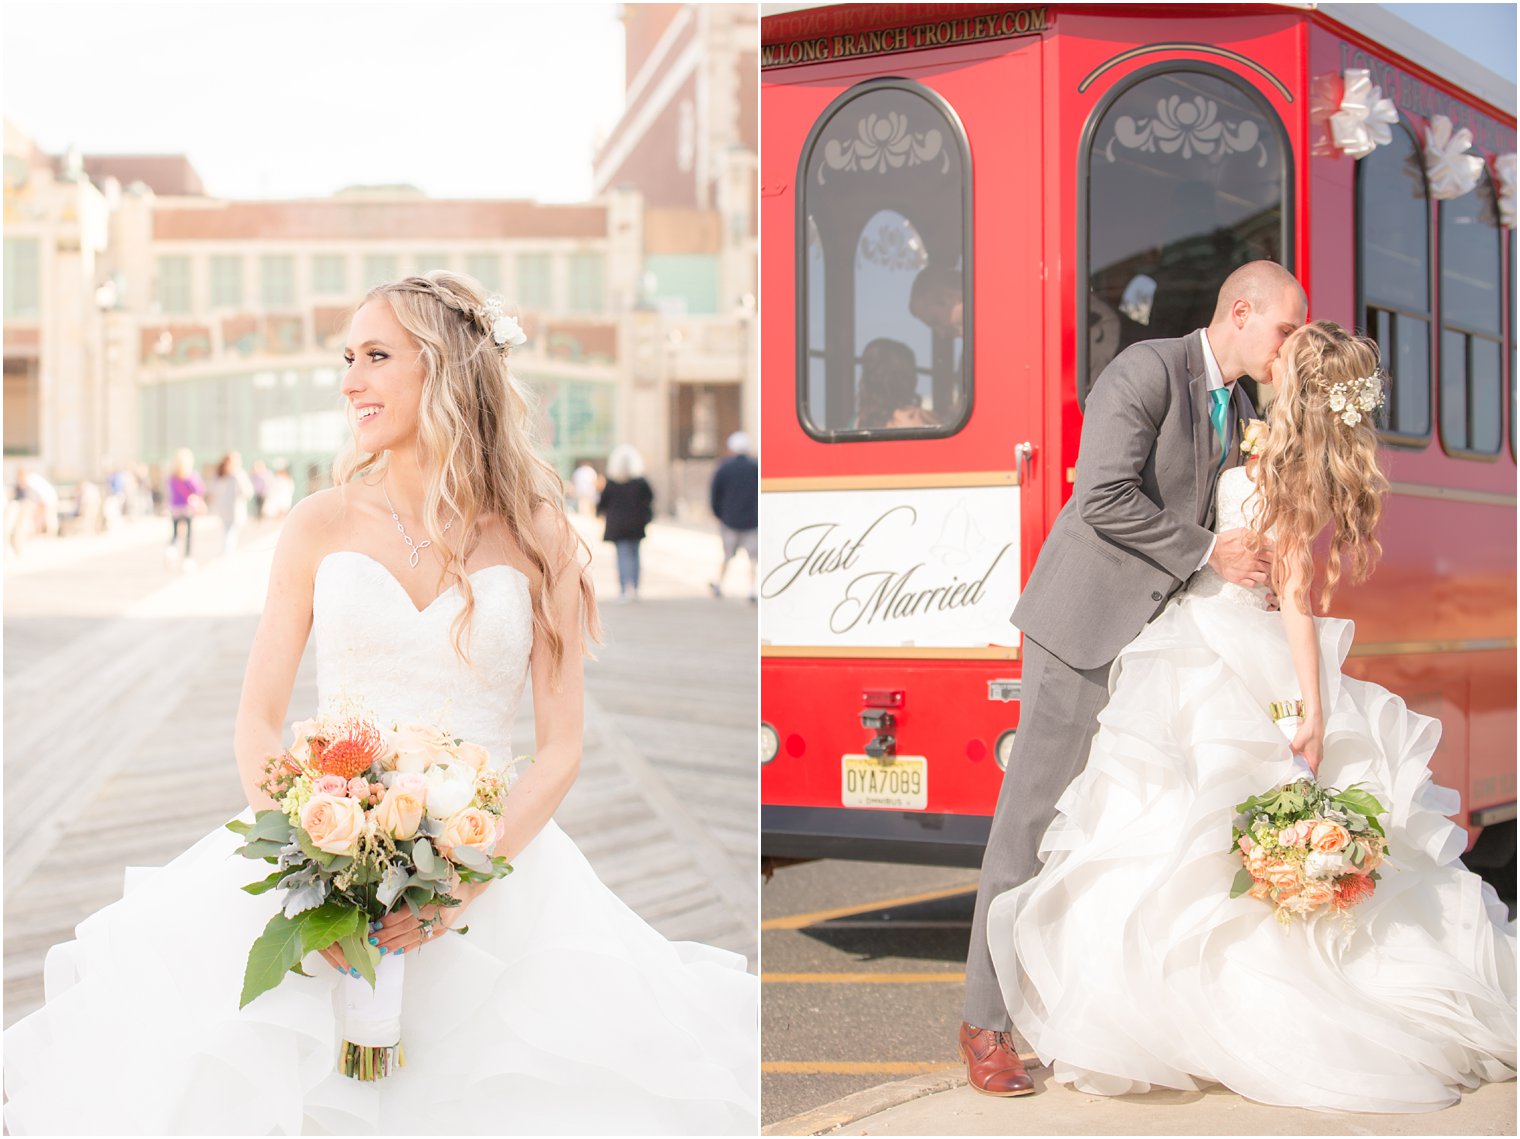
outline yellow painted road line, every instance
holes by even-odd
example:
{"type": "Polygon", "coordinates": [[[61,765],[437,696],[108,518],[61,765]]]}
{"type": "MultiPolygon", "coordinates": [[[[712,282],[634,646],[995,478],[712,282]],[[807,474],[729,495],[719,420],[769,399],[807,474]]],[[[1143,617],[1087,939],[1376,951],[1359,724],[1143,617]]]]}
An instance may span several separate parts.
{"type": "Polygon", "coordinates": [[[950,973],[845,973],[762,973],[761,982],[791,984],[836,984],[841,983],[880,984],[947,983],[962,984],[966,981],[964,972],[950,973]]]}
{"type": "Polygon", "coordinates": [[[975,893],[977,888],[974,884],[943,889],[905,896],[785,917],[769,919],[762,922],[761,930],[790,929],[799,929],[835,918],[855,916],[883,909],[975,893]]]}
{"type": "Polygon", "coordinates": [[[782,1074],[891,1075],[910,1075],[951,1069],[963,1066],[958,1062],[871,1061],[811,1062],[807,1061],[762,1061],[762,1072],[782,1074]]]}

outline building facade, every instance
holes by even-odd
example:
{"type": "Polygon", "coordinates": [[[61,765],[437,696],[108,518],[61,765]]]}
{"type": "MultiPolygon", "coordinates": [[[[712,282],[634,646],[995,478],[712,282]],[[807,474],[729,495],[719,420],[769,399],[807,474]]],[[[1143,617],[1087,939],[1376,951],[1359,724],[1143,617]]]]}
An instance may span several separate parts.
{"type": "Polygon", "coordinates": [[[625,112],[595,156],[595,197],[586,203],[433,199],[407,186],[357,187],[318,199],[238,201],[211,196],[183,155],[47,155],[8,120],[5,126],[5,453],[8,479],[19,462],[32,462],[60,485],[101,479],[120,464],[165,465],[179,447],[189,447],[204,468],[236,449],[246,462],[288,463],[300,493],[321,483],[348,430],[340,386],[342,332],[354,304],[372,285],[407,274],[445,268],[471,275],[517,310],[530,341],[513,353],[515,371],[538,395],[539,434],[548,457],[565,476],[582,460],[601,468],[614,445],[630,441],[644,454],[661,515],[704,516],[707,479],[730,431],[755,423],[756,152],[757,23],[752,9],[637,4],[623,9],[629,77],[625,112]]]}

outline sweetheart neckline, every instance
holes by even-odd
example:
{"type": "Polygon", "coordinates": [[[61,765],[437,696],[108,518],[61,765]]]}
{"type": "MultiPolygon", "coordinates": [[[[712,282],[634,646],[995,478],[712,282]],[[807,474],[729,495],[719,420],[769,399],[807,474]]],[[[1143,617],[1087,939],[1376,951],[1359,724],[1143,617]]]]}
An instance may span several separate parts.
{"type": "MultiPolygon", "coordinates": [[[[458,592],[458,583],[451,583],[423,607],[418,608],[403,584],[390,569],[373,556],[357,550],[334,550],[324,555],[319,561],[316,572],[318,577],[329,560],[340,555],[350,555],[377,567],[385,577],[391,581],[409,606],[418,617],[423,616],[445,598],[458,592]]],[[[506,563],[495,563],[469,572],[465,576],[471,579],[493,570],[507,570],[518,578],[526,587],[529,583],[527,575],[517,568],[506,563]]]]}

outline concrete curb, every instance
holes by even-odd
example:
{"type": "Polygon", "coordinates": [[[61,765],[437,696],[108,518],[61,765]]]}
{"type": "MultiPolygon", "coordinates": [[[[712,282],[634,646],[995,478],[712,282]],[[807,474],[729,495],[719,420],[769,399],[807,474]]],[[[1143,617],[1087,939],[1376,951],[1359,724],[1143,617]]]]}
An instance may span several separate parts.
{"type": "Polygon", "coordinates": [[[821,1135],[879,1113],[923,1097],[950,1090],[966,1083],[965,1072],[958,1067],[950,1070],[926,1073],[907,1079],[883,1084],[851,1094],[831,1103],[799,1114],[762,1128],[761,1135],[793,1135],[804,1136],[821,1135]]]}

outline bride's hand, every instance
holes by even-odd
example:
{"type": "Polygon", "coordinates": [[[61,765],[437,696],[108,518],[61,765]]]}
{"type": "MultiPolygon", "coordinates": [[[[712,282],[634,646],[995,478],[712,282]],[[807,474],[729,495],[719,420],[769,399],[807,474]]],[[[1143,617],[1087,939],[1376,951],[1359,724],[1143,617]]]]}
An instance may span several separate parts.
{"type": "Polygon", "coordinates": [[[1316,716],[1305,716],[1290,744],[1291,753],[1302,757],[1316,777],[1322,760],[1324,729],[1322,717],[1316,716]]]}
{"type": "Polygon", "coordinates": [[[1272,542],[1264,538],[1259,549],[1252,550],[1247,543],[1251,533],[1250,528],[1240,527],[1220,533],[1207,564],[1226,580],[1247,587],[1257,587],[1269,583],[1272,565],[1272,542]]]}

